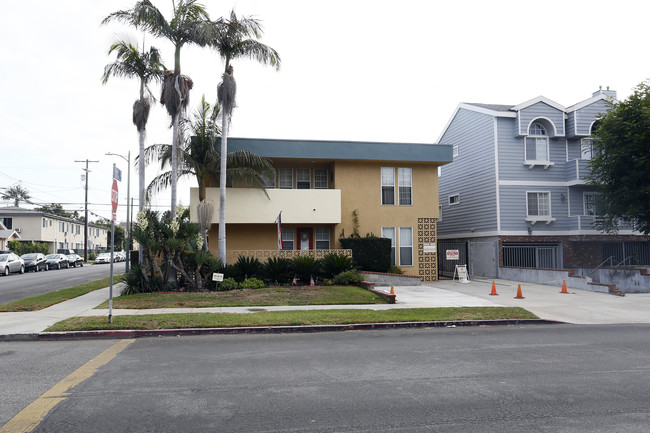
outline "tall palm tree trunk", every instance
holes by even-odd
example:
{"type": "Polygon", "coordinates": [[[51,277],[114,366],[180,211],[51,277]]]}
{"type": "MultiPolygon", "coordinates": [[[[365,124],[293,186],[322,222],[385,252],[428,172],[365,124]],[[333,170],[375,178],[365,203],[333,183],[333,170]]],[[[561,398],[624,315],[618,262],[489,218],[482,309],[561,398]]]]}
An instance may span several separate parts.
{"type": "Polygon", "coordinates": [[[219,220],[218,245],[218,258],[223,262],[221,263],[226,264],[226,172],[227,168],[226,164],[227,160],[227,146],[228,124],[228,115],[224,110],[223,115],[223,119],[221,139],[221,150],[220,173],[220,197],[219,220]]]}

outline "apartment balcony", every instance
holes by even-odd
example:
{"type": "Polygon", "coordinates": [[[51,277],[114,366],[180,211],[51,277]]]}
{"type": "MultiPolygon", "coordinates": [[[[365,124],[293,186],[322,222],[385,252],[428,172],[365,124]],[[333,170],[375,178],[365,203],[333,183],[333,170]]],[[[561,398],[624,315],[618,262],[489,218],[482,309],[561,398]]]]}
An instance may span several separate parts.
{"type": "Polygon", "coordinates": [[[565,180],[571,182],[576,185],[582,185],[586,184],[585,178],[590,174],[590,170],[588,168],[589,160],[585,159],[578,159],[574,160],[571,160],[565,163],[564,162],[565,172],[565,180]]]}
{"type": "MultiPolygon", "coordinates": [[[[226,217],[226,224],[268,224],[276,222],[278,216],[282,211],[282,224],[339,224],[341,220],[341,191],[336,189],[267,189],[268,199],[262,190],[251,188],[227,188],[226,193],[227,200],[226,217]]],[[[217,225],[219,218],[219,188],[206,188],[206,198],[214,204],[212,223],[217,225]]],[[[191,188],[190,199],[190,217],[192,221],[198,221],[197,207],[198,201],[198,188],[191,188]]]]}

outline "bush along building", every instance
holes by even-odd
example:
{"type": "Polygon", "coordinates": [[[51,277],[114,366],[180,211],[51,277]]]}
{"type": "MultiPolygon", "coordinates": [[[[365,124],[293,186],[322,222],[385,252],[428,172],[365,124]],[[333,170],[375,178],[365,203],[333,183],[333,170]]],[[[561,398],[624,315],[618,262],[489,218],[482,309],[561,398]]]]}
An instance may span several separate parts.
{"type": "MultiPolygon", "coordinates": [[[[442,167],[439,181],[440,219],[438,223],[440,268],[442,273],[451,275],[455,264],[467,264],[471,275],[555,284],[562,282],[562,274],[539,270],[570,269],[572,274],[588,276],[591,281],[615,284],[621,277],[629,282],[617,284],[629,291],[650,291],[650,278],[644,276],[644,270],[630,269],[637,265],[650,265],[649,238],[623,225],[615,236],[597,231],[593,224],[598,215],[597,192],[587,182],[589,160],[593,155],[591,135],[597,127],[598,114],[608,111],[610,99],[615,99],[617,92],[599,89],[592,97],[567,108],[542,96],[517,105],[502,105],[475,103],[459,104],[438,140],[453,145],[453,163],[442,167]],[[458,260],[447,260],[446,250],[458,251],[458,260]]],[[[590,280],[583,279],[574,283],[579,286],[590,280]]]]}
{"type": "MultiPolygon", "coordinates": [[[[362,237],[368,234],[391,239],[391,261],[407,275],[420,275],[425,282],[437,279],[436,224],[438,213],[438,167],[451,161],[451,146],[435,144],[392,143],[229,138],[229,151],[246,150],[269,159],[275,170],[275,177],[266,180],[266,192],[255,188],[227,187],[226,227],[227,263],[234,263],[240,255],[256,257],[264,261],[266,257],[308,255],[319,258],[329,251],[342,249],[338,238],[347,237],[356,232],[362,237]],[[278,239],[278,230],[282,236],[281,251],[278,239]]],[[[209,248],[216,256],[218,235],[219,189],[216,185],[208,185],[205,198],[215,204],[209,232],[209,248]]],[[[198,221],[198,188],[191,189],[191,220],[198,221]]]]}

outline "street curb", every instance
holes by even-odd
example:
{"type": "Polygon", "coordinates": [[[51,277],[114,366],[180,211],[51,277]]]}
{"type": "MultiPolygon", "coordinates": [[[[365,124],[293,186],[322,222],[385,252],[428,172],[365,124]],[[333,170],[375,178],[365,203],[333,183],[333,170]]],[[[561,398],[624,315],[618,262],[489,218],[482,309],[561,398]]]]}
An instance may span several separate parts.
{"type": "Polygon", "coordinates": [[[222,335],[239,334],[264,334],[305,333],[391,329],[420,328],[450,328],[507,325],[505,326],[524,325],[565,324],[562,322],[540,319],[514,319],[510,320],[485,320],[451,321],[403,322],[385,323],[367,323],[340,325],[283,326],[240,327],[228,328],[191,328],[147,330],[108,330],[86,331],[56,332],[43,332],[36,334],[17,334],[5,336],[0,336],[0,341],[48,341],[94,339],[113,339],[180,336],[205,335],[218,334],[222,335]]]}

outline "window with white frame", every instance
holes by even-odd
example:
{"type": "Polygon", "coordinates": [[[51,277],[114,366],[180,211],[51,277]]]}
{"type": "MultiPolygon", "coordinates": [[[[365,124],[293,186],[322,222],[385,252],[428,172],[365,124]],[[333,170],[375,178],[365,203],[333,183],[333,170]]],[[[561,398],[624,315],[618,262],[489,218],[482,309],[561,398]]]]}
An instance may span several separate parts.
{"type": "Polygon", "coordinates": [[[413,229],[410,227],[399,227],[400,262],[400,266],[413,266],[413,238],[412,233],[413,229]]]}
{"type": "Polygon", "coordinates": [[[583,194],[584,215],[589,216],[596,216],[601,214],[603,212],[599,212],[598,206],[599,194],[595,193],[588,192],[583,194]]]}
{"type": "Polygon", "coordinates": [[[455,194],[455,195],[448,196],[449,205],[456,205],[460,203],[460,196],[459,194],[455,194]]]}
{"type": "Polygon", "coordinates": [[[11,230],[13,229],[13,218],[9,217],[6,217],[1,219],[3,224],[6,228],[6,229],[11,230]]]}
{"type": "Polygon", "coordinates": [[[271,175],[263,174],[261,177],[264,182],[264,186],[267,188],[275,188],[276,186],[275,173],[271,175]]]}
{"type": "Polygon", "coordinates": [[[311,187],[310,169],[296,169],[296,189],[310,189],[311,187]]]}
{"type": "Polygon", "coordinates": [[[279,188],[284,189],[293,189],[293,170],[290,168],[280,168],[278,172],[278,178],[279,188]]]}
{"type": "Polygon", "coordinates": [[[325,250],[330,249],[330,232],[329,228],[325,227],[326,228],[315,228],[315,246],[317,250],[325,250]]]}
{"type": "Polygon", "coordinates": [[[381,205],[395,205],[395,173],[393,167],[381,167],[381,176],[382,194],[382,198],[381,205]]]}
{"type": "Polygon", "coordinates": [[[293,250],[294,248],[294,229],[292,228],[282,228],[282,238],[283,250],[293,250]]]}
{"type": "Polygon", "coordinates": [[[398,170],[398,189],[399,205],[412,205],[412,168],[403,168],[399,167],[398,170]]]}
{"type": "Polygon", "coordinates": [[[532,123],[529,129],[529,136],[525,138],[525,161],[543,161],[545,162],[549,160],[548,136],[545,128],[540,123],[532,123]]]}
{"type": "Polygon", "coordinates": [[[550,192],[527,192],[527,217],[551,217],[550,200],[550,192]]]}
{"type": "Polygon", "coordinates": [[[382,227],[382,237],[387,238],[391,240],[391,265],[396,265],[396,246],[395,227],[382,227]]]}
{"type": "Polygon", "coordinates": [[[47,228],[48,227],[48,223],[46,218],[43,218],[42,222],[42,226],[43,228],[47,228]]]}
{"type": "Polygon", "coordinates": [[[593,138],[585,138],[581,139],[581,159],[590,160],[594,157],[596,153],[593,144],[593,138]]]}
{"type": "Polygon", "coordinates": [[[459,155],[459,146],[457,145],[453,145],[453,157],[455,157],[459,155]]]}
{"type": "Polygon", "coordinates": [[[328,187],[328,173],[327,169],[315,169],[314,172],[314,188],[317,189],[327,189],[328,187]]]}

